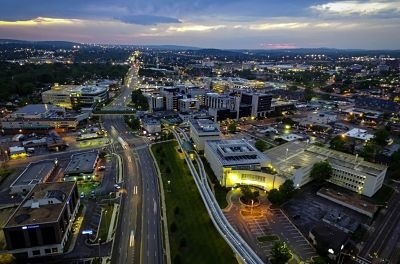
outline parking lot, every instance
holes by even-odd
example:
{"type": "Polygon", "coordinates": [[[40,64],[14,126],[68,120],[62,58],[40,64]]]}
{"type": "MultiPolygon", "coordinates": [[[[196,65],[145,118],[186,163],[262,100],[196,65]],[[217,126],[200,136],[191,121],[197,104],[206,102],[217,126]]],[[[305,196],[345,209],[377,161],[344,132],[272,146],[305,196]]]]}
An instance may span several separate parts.
{"type": "Polygon", "coordinates": [[[252,209],[241,204],[236,197],[232,197],[231,201],[233,202],[232,206],[229,212],[226,212],[227,219],[239,232],[243,236],[252,244],[257,246],[256,252],[261,255],[266,256],[270,256],[270,251],[274,243],[278,239],[287,243],[292,252],[294,253],[304,261],[310,260],[312,257],[317,255],[315,249],[282,211],[281,209],[271,209],[268,201],[262,198],[260,205],[252,209]]]}

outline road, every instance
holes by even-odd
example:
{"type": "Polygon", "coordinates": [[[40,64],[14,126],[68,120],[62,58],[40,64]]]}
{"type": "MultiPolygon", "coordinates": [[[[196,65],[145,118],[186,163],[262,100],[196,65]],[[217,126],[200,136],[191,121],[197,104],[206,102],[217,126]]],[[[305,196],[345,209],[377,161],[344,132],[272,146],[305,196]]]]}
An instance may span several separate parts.
{"type": "MultiPolygon", "coordinates": [[[[264,263],[247,243],[237,232],[231,225],[222,212],[207,181],[207,176],[202,162],[198,154],[194,152],[194,157],[198,166],[198,172],[187,152],[182,149],[185,155],[185,159],[192,174],[199,191],[210,217],[218,231],[236,254],[241,258],[244,263],[264,263]]],[[[189,139],[185,132],[177,128],[180,132],[180,136],[174,129],[172,131],[177,139],[180,146],[182,147],[183,141],[189,139]],[[185,137],[182,141],[181,136],[182,135],[185,137]]]]}
{"type": "MultiPolygon", "coordinates": [[[[108,115],[103,117],[103,125],[115,142],[119,142],[114,151],[121,156],[123,167],[123,193],[121,199],[120,216],[119,216],[112,256],[112,263],[164,263],[164,255],[162,243],[161,220],[159,201],[160,201],[156,171],[146,143],[142,138],[133,135],[129,133],[130,129],[126,125],[122,116],[108,115]]],[[[132,90],[132,85],[129,87],[123,86],[120,94],[112,103],[116,109],[123,108],[128,103],[132,90]]],[[[135,83],[136,76],[129,76],[130,83],[135,83]]],[[[129,74],[137,75],[137,70],[130,70],[129,74]]]]}
{"type": "Polygon", "coordinates": [[[389,263],[398,263],[398,256],[396,250],[395,250],[400,237],[400,203],[398,202],[400,199],[400,194],[398,190],[397,191],[398,186],[396,186],[396,191],[388,203],[388,207],[385,213],[378,216],[375,222],[372,226],[373,232],[369,234],[368,238],[361,251],[359,255],[365,258],[370,260],[378,258],[384,263],[384,261],[389,261],[389,263]]]}

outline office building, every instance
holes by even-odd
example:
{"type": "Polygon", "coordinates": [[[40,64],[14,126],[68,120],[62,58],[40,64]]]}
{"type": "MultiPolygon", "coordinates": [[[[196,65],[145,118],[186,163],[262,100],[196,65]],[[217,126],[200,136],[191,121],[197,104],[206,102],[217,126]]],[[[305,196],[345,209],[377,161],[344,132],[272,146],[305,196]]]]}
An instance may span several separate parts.
{"type": "Polygon", "coordinates": [[[47,104],[48,103],[62,107],[70,109],[74,107],[92,107],[94,103],[99,103],[104,102],[109,99],[108,88],[104,86],[88,85],[60,85],[56,83],[51,89],[42,93],[42,99],[43,103],[47,104]]]}
{"type": "Polygon", "coordinates": [[[241,105],[246,105],[251,106],[251,113],[250,115],[257,118],[262,117],[266,117],[267,115],[271,110],[272,95],[268,94],[256,93],[242,93],[241,96],[241,105]]]}
{"type": "Polygon", "coordinates": [[[76,182],[55,182],[53,183],[39,183],[31,190],[21,204],[8,219],[3,229],[6,243],[6,249],[11,253],[18,258],[30,258],[43,256],[47,256],[64,253],[65,247],[70,236],[73,222],[79,209],[80,202],[76,182]]]}
{"type": "Polygon", "coordinates": [[[1,124],[6,133],[22,133],[43,132],[52,129],[75,129],[84,116],[72,116],[67,114],[64,108],[59,107],[47,104],[33,104],[31,105],[27,105],[12,113],[1,120],[1,124]]]}
{"type": "Polygon", "coordinates": [[[190,136],[193,141],[194,147],[198,150],[204,150],[205,142],[208,140],[218,140],[220,137],[220,131],[217,123],[207,119],[194,119],[190,120],[190,136]]]}
{"type": "Polygon", "coordinates": [[[263,189],[268,190],[279,187],[284,181],[284,179],[274,174],[268,172],[267,168],[269,168],[271,162],[268,157],[244,140],[213,140],[211,141],[206,141],[205,144],[204,154],[211,168],[222,186],[230,187],[242,184],[256,186],[263,189]]]}
{"type": "Polygon", "coordinates": [[[200,108],[200,104],[199,100],[192,98],[183,98],[178,100],[178,108],[180,112],[189,112],[198,111],[200,108]]]}
{"type": "Polygon", "coordinates": [[[64,180],[66,181],[73,180],[71,181],[91,179],[94,175],[93,174],[97,164],[99,156],[97,155],[99,154],[97,150],[90,151],[71,155],[71,159],[64,172],[64,180]]]}
{"type": "Polygon", "coordinates": [[[332,176],[329,180],[329,182],[369,197],[373,196],[382,186],[387,170],[387,166],[364,161],[363,158],[330,149],[307,144],[306,142],[292,141],[265,151],[266,155],[271,159],[271,164],[277,171],[279,176],[284,178],[293,180],[296,187],[302,186],[311,180],[310,173],[314,164],[320,161],[328,161],[332,168],[332,176]]]}

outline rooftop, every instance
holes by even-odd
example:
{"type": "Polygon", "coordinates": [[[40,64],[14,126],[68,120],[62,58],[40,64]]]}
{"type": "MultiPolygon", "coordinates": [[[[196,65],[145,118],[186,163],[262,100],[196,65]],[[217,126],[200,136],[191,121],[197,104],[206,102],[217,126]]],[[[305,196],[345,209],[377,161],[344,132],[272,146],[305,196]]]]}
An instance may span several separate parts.
{"type": "Polygon", "coordinates": [[[190,120],[191,123],[193,128],[194,128],[199,135],[199,133],[216,132],[220,133],[218,126],[218,124],[208,119],[194,119],[190,120]]]}
{"type": "Polygon", "coordinates": [[[350,137],[362,140],[370,140],[375,137],[373,136],[375,135],[367,133],[367,130],[357,128],[353,128],[344,134],[345,135],[349,137],[350,137]]]}
{"type": "Polygon", "coordinates": [[[62,108],[48,104],[29,104],[19,109],[12,114],[16,114],[33,115],[43,114],[49,111],[56,110],[63,110],[62,108]]]}
{"type": "Polygon", "coordinates": [[[31,225],[58,221],[59,216],[62,212],[68,198],[74,189],[76,182],[54,182],[52,183],[41,183],[36,185],[26,197],[19,207],[15,210],[6,223],[5,227],[23,226],[28,229],[27,225],[31,225]],[[39,204],[38,200],[49,199],[53,198],[57,201],[54,203],[39,204]]]}
{"type": "Polygon", "coordinates": [[[56,160],[44,160],[34,163],[30,163],[26,168],[20,175],[11,185],[11,187],[15,186],[24,185],[33,185],[42,182],[43,178],[53,171],[57,164],[56,160]]]}
{"type": "Polygon", "coordinates": [[[215,154],[223,165],[238,165],[253,164],[269,162],[269,158],[261,152],[256,149],[245,140],[213,140],[209,141],[206,141],[206,143],[215,154]]]}
{"type": "Polygon", "coordinates": [[[360,173],[365,175],[376,176],[386,169],[386,166],[368,162],[363,160],[363,158],[337,151],[327,148],[309,144],[305,142],[292,141],[265,151],[266,155],[270,158],[272,163],[278,170],[280,172],[284,174],[291,174],[299,168],[310,166],[319,161],[327,159],[332,166],[343,167],[347,168],[351,170],[356,170],[360,173]]]}
{"type": "Polygon", "coordinates": [[[71,160],[65,170],[65,175],[67,175],[71,174],[71,175],[83,173],[92,173],[95,167],[98,156],[98,151],[90,151],[88,152],[87,152],[75,154],[71,156],[71,160]]]}

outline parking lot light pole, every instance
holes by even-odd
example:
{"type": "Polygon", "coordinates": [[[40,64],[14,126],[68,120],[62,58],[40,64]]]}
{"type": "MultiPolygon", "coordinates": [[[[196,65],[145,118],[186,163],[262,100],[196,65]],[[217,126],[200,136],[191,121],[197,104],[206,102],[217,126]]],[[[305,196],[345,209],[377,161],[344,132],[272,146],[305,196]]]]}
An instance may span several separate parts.
{"type": "Polygon", "coordinates": [[[100,261],[100,250],[101,238],[98,238],[98,255],[100,261]]]}

